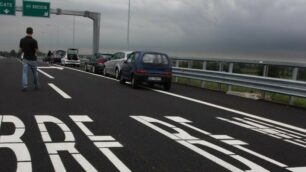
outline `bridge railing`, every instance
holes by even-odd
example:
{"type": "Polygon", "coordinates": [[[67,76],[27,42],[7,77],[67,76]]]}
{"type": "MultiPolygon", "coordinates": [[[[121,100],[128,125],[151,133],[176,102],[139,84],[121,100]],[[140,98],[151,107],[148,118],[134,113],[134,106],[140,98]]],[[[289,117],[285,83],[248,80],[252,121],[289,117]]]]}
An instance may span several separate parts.
{"type": "Polygon", "coordinates": [[[206,81],[229,85],[227,91],[232,91],[232,86],[237,86],[249,88],[259,90],[283,94],[290,95],[289,104],[293,104],[294,100],[294,96],[299,97],[306,98],[306,81],[298,81],[298,75],[300,70],[306,70],[306,63],[285,62],[275,61],[252,60],[230,59],[201,58],[171,58],[173,65],[173,73],[175,77],[175,81],[177,82],[179,78],[184,78],[198,80],[202,81],[202,87],[204,87],[206,81]],[[241,73],[234,73],[234,67],[239,64],[249,64],[261,66],[259,73],[259,75],[253,75],[241,73]],[[292,71],[290,72],[291,76],[287,76],[286,80],[285,78],[277,78],[269,77],[269,68],[273,66],[282,67],[289,67],[292,71]],[[217,68],[215,71],[209,70],[207,64],[211,62],[217,63],[217,68]],[[193,67],[195,63],[200,64],[200,69],[194,69],[193,67]],[[184,67],[182,67],[181,63],[185,63],[184,67]],[[226,64],[226,69],[224,67],[226,64]]]}

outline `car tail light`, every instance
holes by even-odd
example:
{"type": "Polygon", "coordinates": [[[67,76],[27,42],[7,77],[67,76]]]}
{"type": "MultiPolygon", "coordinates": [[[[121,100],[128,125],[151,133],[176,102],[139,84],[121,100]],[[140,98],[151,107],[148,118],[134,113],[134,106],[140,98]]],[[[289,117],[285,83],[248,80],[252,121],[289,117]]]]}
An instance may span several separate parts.
{"type": "Polygon", "coordinates": [[[147,74],[149,73],[145,70],[143,69],[137,69],[136,72],[138,74],[144,74],[142,75],[147,74]]]}
{"type": "Polygon", "coordinates": [[[168,76],[172,76],[172,71],[164,71],[163,74],[164,75],[168,76]]]}
{"type": "Polygon", "coordinates": [[[104,64],[105,62],[105,60],[104,59],[100,59],[96,62],[99,64],[104,64]]]}

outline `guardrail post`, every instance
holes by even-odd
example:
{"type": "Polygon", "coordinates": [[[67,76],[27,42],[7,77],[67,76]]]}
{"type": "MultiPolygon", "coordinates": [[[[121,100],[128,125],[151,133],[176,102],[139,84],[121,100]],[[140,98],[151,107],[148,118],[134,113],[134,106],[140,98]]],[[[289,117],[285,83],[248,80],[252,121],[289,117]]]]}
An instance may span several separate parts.
{"type": "MultiPolygon", "coordinates": [[[[175,67],[179,68],[177,67],[179,67],[179,62],[181,61],[177,60],[176,61],[175,67]]],[[[178,77],[175,77],[175,82],[178,82],[178,77]]]]}
{"type": "MultiPolygon", "coordinates": [[[[227,72],[232,73],[233,73],[234,63],[230,63],[229,66],[229,71],[227,72]]],[[[228,91],[232,91],[232,85],[228,85],[228,91]]]]}
{"type": "Polygon", "coordinates": [[[193,64],[193,63],[192,59],[191,61],[188,61],[188,68],[192,68],[193,64]]]}
{"type": "MultiPolygon", "coordinates": [[[[269,65],[264,65],[263,72],[263,76],[266,77],[268,76],[269,69],[269,65]]],[[[267,99],[267,96],[265,91],[262,92],[262,97],[265,99],[267,99]]]]}
{"type": "MultiPolygon", "coordinates": [[[[298,72],[299,68],[298,67],[294,67],[292,74],[292,80],[297,80],[298,76],[298,72]]],[[[293,105],[295,98],[292,96],[290,96],[289,99],[289,104],[292,105],[293,105]]]]}
{"type": "MultiPolygon", "coordinates": [[[[223,72],[223,62],[219,62],[219,72],[223,72]]],[[[218,83],[218,90],[221,91],[221,83],[218,83]]]]}
{"type": "MultiPolygon", "coordinates": [[[[207,68],[207,61],[203,61],[203,68],[201,69],[206,70],[207,68]]],[[[205,81],[202,81],[201,86],[203,88],[205,88],[205,81]]]]}
{"type": "MultiPolygon", "coordinates": [[[[188,69],[192,69],[193,63],[192,59],[191,61],[190,59],[188,62],[188,69]]],[[[191,79],[189,78],[188,77],[187,81],[190,85],[191,82],[191,79]]]]}

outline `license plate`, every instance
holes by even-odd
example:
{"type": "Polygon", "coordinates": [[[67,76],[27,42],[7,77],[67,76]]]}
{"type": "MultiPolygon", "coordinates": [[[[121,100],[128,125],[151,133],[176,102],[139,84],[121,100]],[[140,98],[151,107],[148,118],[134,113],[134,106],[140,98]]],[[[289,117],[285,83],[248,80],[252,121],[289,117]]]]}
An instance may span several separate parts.
{"type": "Polygon", "coordinates": [[[161,81],[161,77],[148,77],[148,80],[153,81],[161,81]]]}

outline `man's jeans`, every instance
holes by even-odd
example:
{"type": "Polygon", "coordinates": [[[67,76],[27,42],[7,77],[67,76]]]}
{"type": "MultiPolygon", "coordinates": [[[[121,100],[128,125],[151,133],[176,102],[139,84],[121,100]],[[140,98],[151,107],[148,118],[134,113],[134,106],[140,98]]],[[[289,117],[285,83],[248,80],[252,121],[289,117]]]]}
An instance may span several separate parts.
{"type": "Polygon", "coordinates": [[[33,75],[33,81],[36,89],[37,88],[39,87],[38,77],[37,64],[38,66],[37,61],[32,61],[26,60],[24,59],[22,63],[23,65],[22,83],[22,87],[23,89],[28,87],[28,71],[30,67],[33,75]]]}

